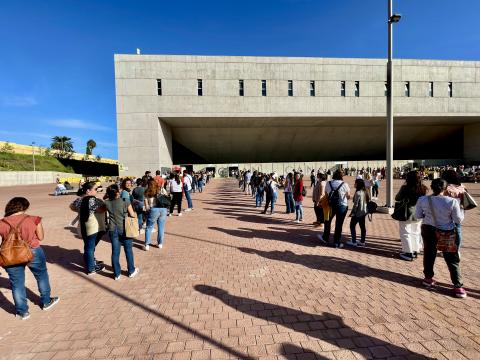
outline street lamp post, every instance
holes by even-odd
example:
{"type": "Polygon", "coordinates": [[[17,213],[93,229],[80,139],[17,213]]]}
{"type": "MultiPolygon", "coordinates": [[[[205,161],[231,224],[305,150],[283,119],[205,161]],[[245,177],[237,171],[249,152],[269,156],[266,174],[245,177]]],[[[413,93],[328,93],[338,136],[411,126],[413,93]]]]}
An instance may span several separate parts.
{"type": "Polygon", "coordinates": [[[386,108],[387,112],[387,161],[386,178],[387,182],[386,187],[386,208],[393,208],[393,85],[393,61],[392,63],[393,55],[393,23],[399,23],[401,16],[400,14],[393,14],[393,6],[392,4],[393,0],[388,0],[388,49],[387,72],[387,104],[386,108]]]}
{"type": "Polygon", "coordinates": [[[35,160],[35,142],[32,142],[32,151],[33,165],[33,169],[34,173],[36,171],[35,160]]]}

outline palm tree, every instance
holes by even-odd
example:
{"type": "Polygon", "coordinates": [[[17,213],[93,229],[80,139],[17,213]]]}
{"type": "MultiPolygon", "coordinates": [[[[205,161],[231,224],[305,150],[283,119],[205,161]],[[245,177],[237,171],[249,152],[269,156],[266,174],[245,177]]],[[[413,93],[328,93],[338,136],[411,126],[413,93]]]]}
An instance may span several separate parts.
{"type": "Polygon", "coordinates": [[[57,150],[56,154],[60,157],[70,157],[74,150],[73,147],[73,143],[69,137],[65,136],[55,136],[52,138],[51,149],[56,150],[57,150]]]}
{"type": "Polygon", "coordinates": [[[87,141],[86,154],[87,156],[92,155],[93,150],[96,146],[96,142],[92,139],[91,139],[87,141]]]}

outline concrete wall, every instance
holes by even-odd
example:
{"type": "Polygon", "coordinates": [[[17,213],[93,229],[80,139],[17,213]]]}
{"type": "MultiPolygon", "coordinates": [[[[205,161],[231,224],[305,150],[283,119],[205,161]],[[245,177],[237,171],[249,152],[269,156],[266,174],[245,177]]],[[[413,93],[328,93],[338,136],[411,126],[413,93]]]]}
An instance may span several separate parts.
{"type": "MultiPolygon", "coordinates": [[[[115,55],[115,75],[119,156],[119,162],[129,169],[120,174],[141,174],[146,168],[151,170],[172,164],[172,137],[183,146],[210,162],[245,161],[281,161],[299,159],[316,145],[314,139],[328,138],[334,142],[345,137],[345,131],[338,131],[343,127],[356,138],[341,144],[342,155],[326,146],[322,158],[342,159],[363,153],[364,158],[379,157],[384,151],[384,121],[386,109],[384,86],[386,79],[386,61],[381,59],[349,59],[315,58],[142,55],[115,55]],[[240,135],[273,150],[280,145],[291,148],[304,138],[306,151],[287,158],[284,153],[276,153],[277,157],[268,157],[263,149],[258,157],[238,145],[240,135]],[[347,146],[372,136],[376,139],[360,149],[347,146]],[[278,136],[265,140],[263,135],[277,133],[284,135],[284,141],[277,143],[278,136]],[[203,96],[197,96],[197,79],[203,80],[203,96]],[[261,80],[267,80],[267,97],[261,96],[261,80]],[[288,79],[293,81],[294,96],[288,97],[288,79]],[[309,95],[309,81],[315,81],[315,97],[309,95]],[[354,95],[355,80],[360,82],[360,97],[354,95]],[[162,79],[162,96],[157,95],[157,79],[162,79]],[[239,79],[244,80],[244,96],[239,96],[239,79]],[[345,81],[346,97],[340,96],[340,83],[345,81]],[[296,129],[295,124],[301,124],[302,130],[296,129]],[[288,129],[283,126],[287,121],[288,129]]],[[[442,128],[440,137],[448,137],[449,133],[470,124],[480,123],[480,62],[420,60],[395,60],[393,89],[396,124],[401,127],[397,132],[407,134],[398,142],[410,145],[417,135],[421,141],[442,128]],[[408,80],[410,87],[410,97],[405,97],[404,86],[408,80]],[[434,82],[434,96],[430,98],[428,91],[430,82],[434,82]],[[448,82],[453,83],[453,98],[448,95],[448,82]],[[432,133],[430,126],[437,126],[432,133]]],[[[435,142],[432,137],[421,143],[424,147],[435,142]]],[[[312,154],[307,160],[321,159],[317,154],[312,154]]],[[[480,151],[470,155],[480,159],[480,151]]]]}
{"type": "Polygon", "coordinates": [[[80,180],[83,176],[76,174],[66,173],[46,171],[0,171],[0,186],[28,185],[37,184],[55,184],[57,178],[64,179],[72,179],[74,178],[80,180]]]}

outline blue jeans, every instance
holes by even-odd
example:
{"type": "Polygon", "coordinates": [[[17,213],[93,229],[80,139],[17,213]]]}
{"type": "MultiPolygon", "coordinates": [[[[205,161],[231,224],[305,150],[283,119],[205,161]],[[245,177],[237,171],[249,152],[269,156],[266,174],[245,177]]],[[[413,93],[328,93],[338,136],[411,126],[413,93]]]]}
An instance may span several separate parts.
{"type": "Polygon", "coordinates": [[[51,292],[44,251],[41,247],[39,247],[32,250],[34,256],[32,261],[26,265],[25,264],[16,266],[7,267],[5,269],[8,274],[12,290],[16,313],[22,315],[28,312],[28,308],[25,283],[25,266],[27,266],[33,274],[37,282],[38,289],[40,293],[41,301],[43,306],[47,305],[51,299],[50,294],[51,292]]]}
{"type": "Polygon", "coordinates": [[[96,233],[84,238],[83,237],[84,243],[84,259],[86,270],[87,272],[91,272],[94,271],[95,267],[95,261],[94,254],[96,245],[99,241],[103,235],[98,235],[101,233],[96,233]]]}
{"type": "Polygon", "coordinates": [[[264,196],[264,192],[262,191],[257,190],[256,195],[256,207],[261,207],[262,205],[263,200],[264,196]]]}
{"type": "Polygon", "coordinates": [[[136,211],[139,227],[139,229],[142,229],[143,223],[143,205],[137,204],[135,207],[135,213],[136,211]]]}
{"type": "Polygon", "coordinates": [[[325,221],[324,227],[323,240],[328,243],[330,234],[332,220],[336,215],[335,228],[334,237],[334,241],[335,245],[339,245],[341,240],[342,230],[343,224],[348,210],[348,206],[342,205],[337,208],[334,207],[333,206],[329,221],[325,221]]]}
{"type": "Polygon", "coordinates": [[[123,246],[124,248],[127,264],[128,274],[135,272],[133,249],[132,251],[133,244],[133,240],[129,238],[126,238],[124,234],[120,234],[118,229],[116,226],[113,231],[109,231],[109,236],[111,241],[112,247],[112,253],[111,260],[115,278],[116,277],[121,275],[121,268],[119,260],[121,247],[123,246]]]}
{"type": "Polygon", "coordinates": [[[190,190],[186,190],[184,191],[185,193],[185,197],[187,201],[188,208],[191,209],[193,208],[193,206],[190,192],[192,191],[190,190]]]}
{"type": "Polygon", "coordinates": [[[299,205],[295,205],[296,220],[303,220],[303,211],[302,204],[297,204],[299,205]]]}
{"type": "Polygon", "coordinates": [[[163,244],[164,240],[164,233],[165,225],[167,218],[167,208],[151,208],[148,213],[147,220],[147,226],[145,236],[145,245],[150,245],[151,241],[151,236],[153,228],[155,223],[157,223],[158,230],[157,235],[157,244],[163,244]]]}
{"type": "Polygon", "coordinates": [[[286,213],[293,213],[295,210],[295,205],[294,201],[293,194],[292,192],[285,192],[284,195],[285,195],[286,213]]]}

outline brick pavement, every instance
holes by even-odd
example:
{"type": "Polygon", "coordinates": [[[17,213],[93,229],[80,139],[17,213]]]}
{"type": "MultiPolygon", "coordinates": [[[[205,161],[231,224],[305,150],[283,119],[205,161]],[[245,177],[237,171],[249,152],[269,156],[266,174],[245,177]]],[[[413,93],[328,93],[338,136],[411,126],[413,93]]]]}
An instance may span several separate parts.
{"type": "MultiPolygon", "coordinates": [[[[113,281],[110,267],[103,273],[88,278],[82,271],[82,243],[66,225],[75,215],[66,208],[73,196],[53,197],[45,195],[52,186],[0,188],[0,206],[14,195],[26,195],[32,202],[31,212],[43,216],[47,235],[43,246],[46,251],[53,294],[62,296],[60,304],[49,312],[39,310],[36,285],[32,276],[27,270],[31,318],[25,322],[14,318],[11,295],[5,271],[0,276],[0,359],[361,359],[365,358],[480,359],[480,245],[478,241],[480,219],[478,210],[469,211],[463,230],[465,240],[462,253],[462,269],[469,298],[462,300],[451,297],[448,270],[440,257],[435,267],[440,284],[433,292],[418,287],[422,273],[421,260],[409,263],[398,259],[399,244],[397,223],[385,215],[375,214],[373,222],[367,224],[367,249],[339,250],[318,246],[315,240],[316,230],[310,225],[314,216],[309,199],[305,201],[305,223],[295,224],[291,215],[285,215],[282,199],[276,215],[260,215],[251,198],[241,193],[233,180],[213,180],[204,193],[193,195],[196,210],[181,217],[168,217],[166,243],[162,250],[154,247],[148,252],[142,251],[140,239],[135,246],[135,260],[142,272],[133,280],[123,276],[119,282],[113,281]]],[[[109,263],[111,244],[102,240],[97,249],[97,257],[109,263]]],[[[470,191],[479,199],[480,184],[469,184],[470,191]]],[[[348,222],[344,234],[348,238],[348,222]]]]}

